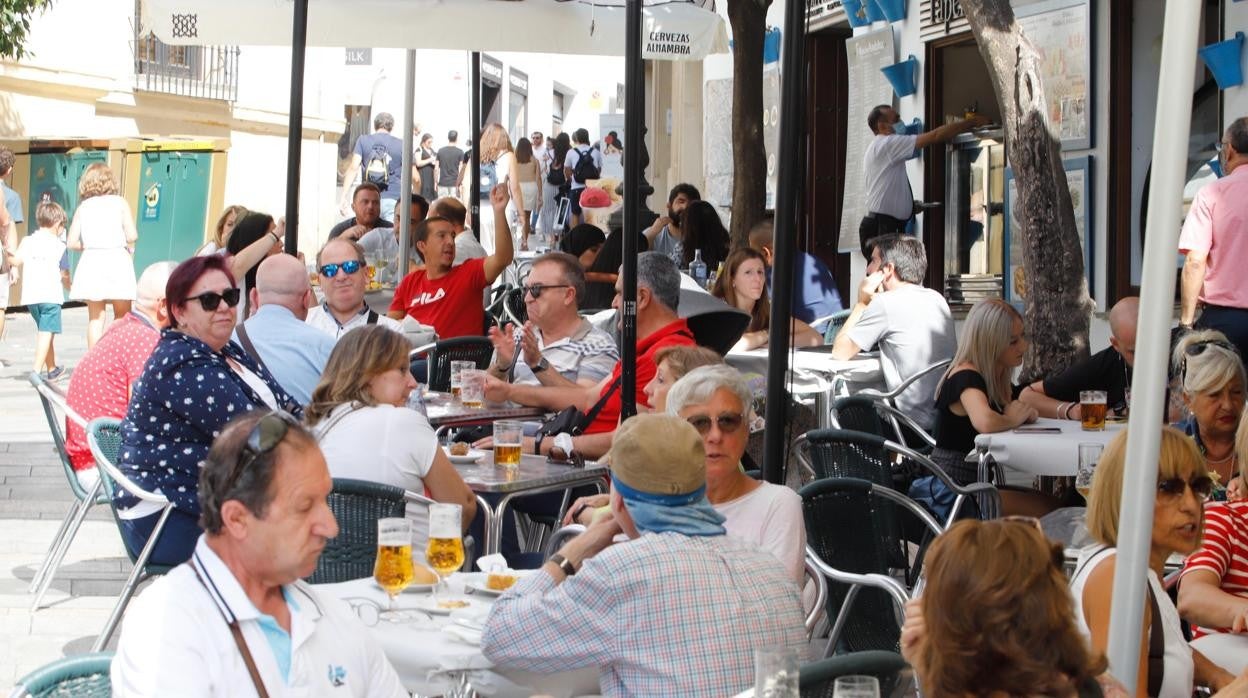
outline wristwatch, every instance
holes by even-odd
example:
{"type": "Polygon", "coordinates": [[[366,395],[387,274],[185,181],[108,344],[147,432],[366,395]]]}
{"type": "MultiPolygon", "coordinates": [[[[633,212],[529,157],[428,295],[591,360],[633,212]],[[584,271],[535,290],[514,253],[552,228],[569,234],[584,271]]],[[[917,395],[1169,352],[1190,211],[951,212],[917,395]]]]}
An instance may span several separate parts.
{"type": "Polygon", "coordinates": [[[530,366],[530,370],[535,374],[539,373],[546,370],[550,365],[548,361],[545,357],[542,357],[536,365],[530,366]]]}
{"type": "Polygon", "coordinates": [[[574,576],[577,570],[572,562],[567,559],[560,553],[555,553],[548,558],[549,561],[555,563],[565,575],[567,577],[574,576]]]}

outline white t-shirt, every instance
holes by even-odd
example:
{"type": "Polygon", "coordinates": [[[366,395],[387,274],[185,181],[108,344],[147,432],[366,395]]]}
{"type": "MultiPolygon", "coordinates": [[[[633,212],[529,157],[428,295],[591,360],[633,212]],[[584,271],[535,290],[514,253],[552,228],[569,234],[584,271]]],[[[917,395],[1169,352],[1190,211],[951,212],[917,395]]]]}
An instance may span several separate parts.
{"type": "MultiPolygon", "coordinates": [[[[565,154],[564,166],[575,173],[576,166],[582,155],[587,155],[592,158],[600,173],[602,168],[602,157],[600,151],[588,145],[577,145],[565,154]]],[[[586,185],[574,176],[571,179],[570,190],[583,189],[586,185]]]]}
{"type": "MultiPolygon", "coordinates": [[[[336,339],[340,339],[345,333],[355,328],[367,325],[369,308],[365,305],[358,313],[345,323],[339,323],[332,313],[327,310],[325,302],[317,306],[309,309],[306,319],[306,323],[331,335],[336,339]]],[[[389,317],[383,313],[379,313],[376,323],[403,334],[403,328],[401,323],[389,317]]]]}
{"type": "MultiPolygon", "coordinates": [[[[849,331],[849,337],[864,352],[878,344],[886,384],[890,390],[929,365],[954,357],[957,345],[954,323],[947,302],[939,292],[914,284],[904,283],[898,288],[876,294],[859,320],[849,331]]],[[[936,414],[934,404],[936,388],[943,372],[934,371],[913,384],[896,399],[898,408],[926,429],[932,429],[936,414]]]]}
{"type": "MultiPolygon", "coordinates": [[[[435,434],[425,417],[414,410],[390,405],[363,406],[339,405],[313,428],[332,476],[384,483],[420,494],[425,494],[423,480],[431,468],[438,446],[435,434]]],[[[413,550],[423,550],[427,541],[427,509],[422,506],[409,504],[408,517],[413,523],[413,550]]]]}
{"type": "Polygon", "coordinates": [[[21,274],[22,284],[21,301],[25,304],[42,303],[60,305],[64,303],[64,290],[59,264],[67,247],[55,234],[42,229],[22,239],[17,252],[17,257],[22,260],[21,274]]]}
{"type": "Polygon", "coordinates": [[[470,259],[484,258],[488,256],[487,252],[480,242],[476,238],[470,229],[466,229],[462,232],[457,234],[455,239],[456,251],[456,256],[452,266],[458,266],[470,259]]]}
{"type": "Polygon", "coordinates": [[[800,496],[787,487],[765,482],[754,490],[735,500],[714,505],[715,509],[727,518],[725,525],[728,535],[754,544],[760,549],[770,553],[783,563],[790,577],[800,586],[803,582],[806,539],[800,496]]]}
{"type": "Polygon", "coordinates": [[[905,162],[915,152],[917,135],[875,135],[864,154],[863,167],[866,187],[865,192],[867,211],[881,213],[903,220],[909,219],[913,211],[913,194],[906,171],[905,162]]]}

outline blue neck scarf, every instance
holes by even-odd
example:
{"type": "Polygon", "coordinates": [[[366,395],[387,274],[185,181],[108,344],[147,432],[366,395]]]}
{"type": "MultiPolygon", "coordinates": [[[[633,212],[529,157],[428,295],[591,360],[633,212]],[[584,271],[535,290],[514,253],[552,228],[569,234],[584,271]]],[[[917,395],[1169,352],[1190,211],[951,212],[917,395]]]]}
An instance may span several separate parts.
{"type": "Polygon", "coordinates": [[[724,525],[725,517],[713,508],[705,497],[705,486],[685,495],[660,495],[638,491],[628,486],[617,477],[613,481],[613,486],[624,500],[629,514],[639,531],[656,533],[671,532],[691,536],[718,536],[727,534],[724,525]]]}

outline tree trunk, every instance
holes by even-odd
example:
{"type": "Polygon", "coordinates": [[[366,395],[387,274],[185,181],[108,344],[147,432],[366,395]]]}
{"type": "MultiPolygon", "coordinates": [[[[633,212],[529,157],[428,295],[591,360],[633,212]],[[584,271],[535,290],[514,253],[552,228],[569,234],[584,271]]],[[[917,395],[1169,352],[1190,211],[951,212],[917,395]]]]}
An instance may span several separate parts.
{"type": "MultiPolygon", "coordinates": [[[[1038,54],[1017,23],[1008,0],[961,0],[961,4],[991,77],[1003,118],[1008,158],[1017,183],[1017,198],[1013,203],[1012,234],[1022,236],[1025,273],[1025,329],[1031,343],[1020,375],[1026,383],[1063,369],[1088,355],[1088,337],[1092,304],[1088,292],[1083,253],[1078,236],[1072,202],[1063,165],[1059,141],[1049,128],[1038,54]]],[[[1013,279],[1004,279],[1006,285],[1017,282],[1013,279]]]]}
{"type": "Polygon", "coordinates": [[[732,247],[748,246],[749,229],[763,216],[766,199],[766,154],[763,139],[763,100],[762,91],[763,49],[766,28],[765,19],[771,0],[728,0],[727,7],[733,39],[733,93],[732,116],[733,182],[731,209],[731,231],[732,247]]]}

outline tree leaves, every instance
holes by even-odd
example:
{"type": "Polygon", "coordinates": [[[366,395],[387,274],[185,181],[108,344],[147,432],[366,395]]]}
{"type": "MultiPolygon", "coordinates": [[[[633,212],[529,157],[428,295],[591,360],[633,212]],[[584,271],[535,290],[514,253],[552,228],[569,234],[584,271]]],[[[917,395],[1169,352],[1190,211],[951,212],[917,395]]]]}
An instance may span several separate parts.
{"type": "Polygon", "coordinates": [[[25,47],[32,17],[37,12],[42,12],[51,4],[52,0],[0,0],[0,58],[18,60],[30,54],[25,47]]]}

